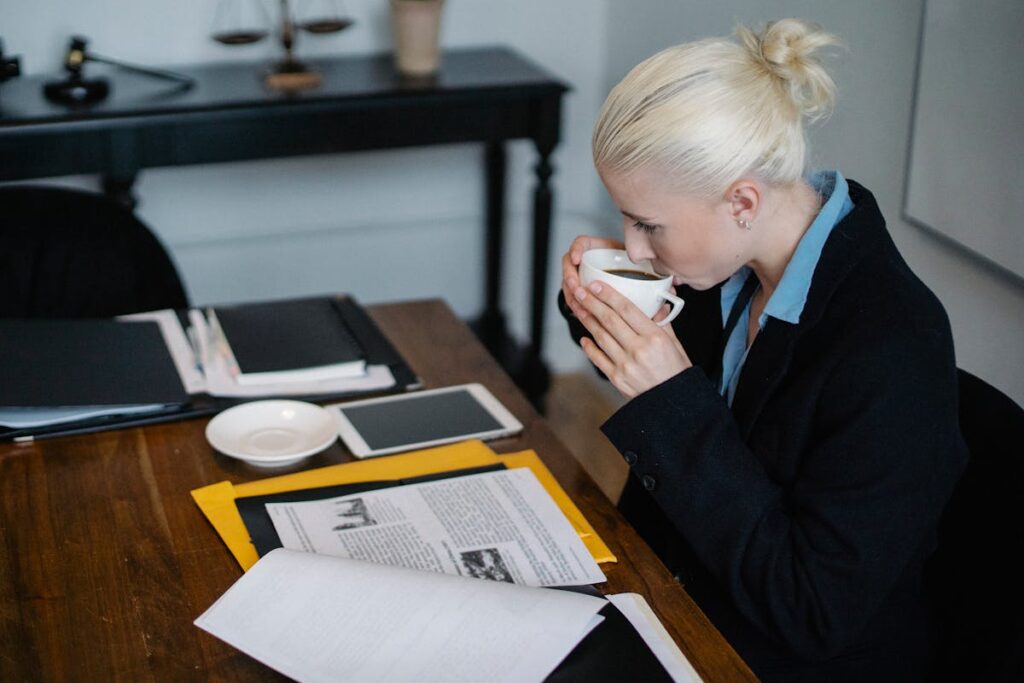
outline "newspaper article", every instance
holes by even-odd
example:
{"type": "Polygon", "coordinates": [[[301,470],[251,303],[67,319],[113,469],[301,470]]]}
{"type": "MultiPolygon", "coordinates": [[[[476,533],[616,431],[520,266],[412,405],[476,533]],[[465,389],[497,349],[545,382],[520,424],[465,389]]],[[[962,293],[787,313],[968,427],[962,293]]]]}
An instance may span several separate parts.
{"type": "Polygon", "coordinates": [[[606,578],[564,515],[528,468],[517,468],[372,491],[318,501],[268,504],[267,508],[284,548],[423,570],[531,586],[564,586],[600,583],[606,578]]]}

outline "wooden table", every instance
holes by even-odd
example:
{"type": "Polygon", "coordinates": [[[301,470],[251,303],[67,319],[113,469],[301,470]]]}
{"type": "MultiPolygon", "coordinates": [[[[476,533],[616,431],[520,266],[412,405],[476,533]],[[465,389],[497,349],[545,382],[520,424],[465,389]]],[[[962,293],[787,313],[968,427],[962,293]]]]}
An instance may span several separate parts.
{"type": "MultiPolygon", "coordinates": [[[[43,680],[275,680],[278,674],[194,626],[192,622],[242,574],[240,568],[190,497],[189,490],[226,479],[238,483],[269,476],[214,452],[204,439],[205,418],[196,420],[18,445],[0,444],[0,681],[43,680]]],[[[699,673],[708,681],[756,680],[751,672],[606,498],[464,324],[440,301],[373,306],[369,312],[429,387],[470,382],[484,383],[526,426],[522,436],[491,443],[499,453],[534,448],[620,561],[602,566],[609,580],[599,588],[609,593],[632,591],[644,595],[699,673]]],[[[352,459],[338,442],[301,467],[318,467],[352,459]]]]}

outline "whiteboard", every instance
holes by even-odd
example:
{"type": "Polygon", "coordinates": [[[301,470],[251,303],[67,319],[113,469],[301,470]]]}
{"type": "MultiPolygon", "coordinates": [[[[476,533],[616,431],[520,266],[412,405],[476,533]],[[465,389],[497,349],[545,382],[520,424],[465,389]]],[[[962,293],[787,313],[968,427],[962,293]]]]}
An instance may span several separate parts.
{"type": "Polygon", "coordinates": [[[1024,277],[1024,0],[925,0],[921,49],[919,59],[905,206],[906,218],[950,238],[1014,274],[1024,277]]]}

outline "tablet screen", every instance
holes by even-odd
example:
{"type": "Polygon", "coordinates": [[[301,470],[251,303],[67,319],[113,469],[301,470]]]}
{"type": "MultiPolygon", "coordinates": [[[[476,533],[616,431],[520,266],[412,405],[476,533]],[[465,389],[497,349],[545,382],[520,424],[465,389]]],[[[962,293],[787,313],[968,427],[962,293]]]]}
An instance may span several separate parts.
{"type": "Polygon", "coordinates": [[[372,450],[383,449],[456,437],[501,429],[503,425],[497,420],[466,390],[445,393],[410,397],[397,400],[350,407],[338,406],[372,450]]]}

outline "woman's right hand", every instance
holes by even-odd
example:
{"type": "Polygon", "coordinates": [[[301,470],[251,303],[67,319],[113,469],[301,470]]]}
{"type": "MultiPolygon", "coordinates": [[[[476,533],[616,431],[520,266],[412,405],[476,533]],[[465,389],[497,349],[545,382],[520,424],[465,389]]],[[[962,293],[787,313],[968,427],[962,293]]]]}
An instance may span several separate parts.
{"type": "Polygon", "coordinates": [[[578,269],[584,252],[591,249],[600,248],[625,249],[625,245],[621,241],[605,238],[584,235],[576,237],[562,258],[562,292],[566,302],[575,315],[579,317],[582,308],[574,295],[575,291],[580,285],[578,269]]]}

